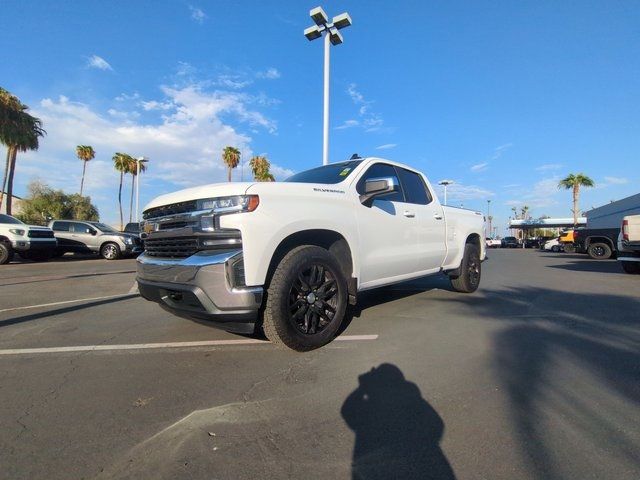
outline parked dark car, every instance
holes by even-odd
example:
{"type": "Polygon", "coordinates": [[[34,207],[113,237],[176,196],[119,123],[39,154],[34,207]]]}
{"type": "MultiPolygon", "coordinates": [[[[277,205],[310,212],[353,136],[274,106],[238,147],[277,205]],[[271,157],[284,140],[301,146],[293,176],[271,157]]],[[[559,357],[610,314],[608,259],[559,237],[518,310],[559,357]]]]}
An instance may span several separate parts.
{"type": "Polygon", "coordinates": [[[540,248],[540,239],[536,238],[526,238],[524,242],[524,247],[527,248],[540,248]]]}
{"type": "Polygon", "coordinates": [[[511,237],[504,237],[502,240],[502,248],[518,248],[520,245],[517,238],[515,237],[509,236],[511,237]]]}
{"type": "Polygon", "coordinates": [[[607,259],[613,257],[617,254],[617,241],[620,228],[585,228],[574,230],[574,245],[578,253],[587,253],[592,259],[607,259]]]}
{"type": "Polygon", "coordinates": [[[126,224],[123,231],[124,233],[128,233],[138,235],[141,233],[140,223],[138,222],[132,222],[126,224]]]}

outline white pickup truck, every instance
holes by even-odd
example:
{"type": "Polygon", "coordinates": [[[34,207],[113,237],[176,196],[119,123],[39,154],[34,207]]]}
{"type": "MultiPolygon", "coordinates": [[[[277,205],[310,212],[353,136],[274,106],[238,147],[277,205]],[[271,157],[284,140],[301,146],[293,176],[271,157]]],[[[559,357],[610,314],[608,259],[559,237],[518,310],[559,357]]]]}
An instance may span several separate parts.
{"type": "Polygon", "coordinates": [[[617,244],[618,254],[617,259],[621,264],[624,271],[630,274],[640,274],[640,215],[632,215],[624,217],[617,244]]]}
{"type": "Polygon", "coordinates": [[[27,225],[14,217],[4,214],[0,214],[0,265],[8,263],[13,259],[15,253],[17,253],[23,258],[38,261],[42,261],[47,260],[52,257],[57,246],[57,242],[55,238],[52,230],[46,227],[42,227],[27,225]]]}
{"type": "Polygon", "coordinates": [[[251,334],[260,327],[271,341],[299,351],[311,350],[332,341],[343,321],[348,304],[356,304],[358,292],[442,272],[449,275],[454,291],[470,293],[478,288],[481,276],[481,261],[485,259],[484,220],[481,213],[441,205],[432,187],[424,175],[404,165],[377,158],[358,158],[297,173],[283,182],[213,184],[184,190],[158,197],[145,207],[143,224],[145,251],[137,260],[137,279],[141,295],[180,316],[208,321],[229,331],[251,334]]]}

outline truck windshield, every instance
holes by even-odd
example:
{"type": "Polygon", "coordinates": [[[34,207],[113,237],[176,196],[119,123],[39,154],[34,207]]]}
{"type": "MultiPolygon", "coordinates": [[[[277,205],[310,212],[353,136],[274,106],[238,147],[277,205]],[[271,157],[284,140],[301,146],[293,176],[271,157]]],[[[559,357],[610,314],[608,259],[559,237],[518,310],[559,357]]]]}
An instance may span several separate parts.
{"type": "Polygon", "coordinates": [[[341,182],[347,178],[360,163],[362,161],[360,160],[332,164],[300,172],[286,179],[285,182],[306,183],[331,184],[336,184],[341,182]]]}
{"type": "Polygon", "coordinates": [[[9,224],[23,224],[22,222],[15,218],[11,216],[3,214],[0,214],[0,223],[9,224]]]}

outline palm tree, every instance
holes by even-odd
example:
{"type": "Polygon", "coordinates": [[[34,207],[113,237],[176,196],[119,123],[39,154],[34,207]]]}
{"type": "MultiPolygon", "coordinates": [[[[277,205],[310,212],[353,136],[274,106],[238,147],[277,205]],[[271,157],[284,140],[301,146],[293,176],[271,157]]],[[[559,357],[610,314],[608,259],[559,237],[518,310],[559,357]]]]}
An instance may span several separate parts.
{"type": "Polygon", "coordinates": [[[135,160],[129,155],[125,153],[117,153],[112,157],[116,171],[120,172],[120,178],[118,198],[119,205],[120,221],[120,230],[124,229],[123,228],[123,221],[122,200],[121,196],[123,183],[124,174],[129,172],[130,165],[132,161],[135,162],[135,160]]]}
{"type": "Polygon", "coordinates": [[[134,193],[134,187],[135,179],[138,173],[138,167],[140,173],[146,171],[146,167],[144,162],[139,161],[135,158],[131,158],[131,162],[126,173],[130,173],[132,176],[131,190],[130,203],[130,210],[129,223],[133,222],[132,221],[133,203],[134,193]],[[139,167],[137,166],[139,162],[139,167]]]}
{"type": "Polygon", "coordinates": [[[595,183],[591,178],[581,173],[575,174],[571,173],[565,178],[560,181],[558,185],[558,189],[572,189],[573,197],[573,207],[572,211],[573,213],[574,227],[576,227],[578,222],[578,214],[579,210],[578,206],[579,202],[580,187],[594,187],[595,183]]]}
{"type": "Polygon", "coordinates": [[[259,182],[272,182],[276,180],[270,171],[270,163],[265,156],[256,156],[251,159],[249,163],[253,173],[255,180],[259,182]]]}
{"type": "Polygon", "coordinates": [[[28,107],[20,102],[18,98],[0,87],[0,142],[7,146],[7,155],[0,199],[0,207],[4,192],[7,196],[6,210],[7,214],[12,214],[13,183],[17,153],[19,151],[37,150],[39,146],[39,137],[45,136],[46,132],[42,127],[41,120],[27,113],[28,107]]]}
{"type": "Polygon", "coordinates": [[[90,146],[86,145],[78,145],[76,148],[76,154],[79,160],[83,161],[83,172],[82,176],[80,192],[81,197],[83,193],[83,187],[86,169],[87,162],[95,158],[95,153],[94,149],[90,146]]]}
{"type": "Polygon", "coordinates": [[[223,161],[227,167],[228,171],[228,181],[231,182],[232,169],[236,168],[239,164],[241,155],[240,151],[236,148],[228,146],[223,149],[222,156],[223,161]]]}

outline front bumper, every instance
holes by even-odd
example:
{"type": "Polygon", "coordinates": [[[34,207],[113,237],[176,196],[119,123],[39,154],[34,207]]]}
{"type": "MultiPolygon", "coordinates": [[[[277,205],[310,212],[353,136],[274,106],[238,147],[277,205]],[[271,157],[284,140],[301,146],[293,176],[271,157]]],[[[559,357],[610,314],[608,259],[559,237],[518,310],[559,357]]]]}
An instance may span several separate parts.
{"type": "Polygon", "coordinates": [[[227,251],[201,251],[187,258],[181,259],[156,258],[143,253],[137,259],[137,278],[140,294],[146,299],[158,303],[165,309],[177,315],[199,320],[205,320],[215,326],[238,333],[253,333],[263,297],[263,287],[234,286],[233,265],[242,259],[242,250],[236,249],[227,251]]]}
{"type": "Polygon", "coordinates": [[[12,247],[15,251],[19,252],[34,251],[39,251],[54,250],[57,246],[57,239],[38,240],[34,241],[33,239],[27,240],[23,240],[19,239],[17,240],[12,240],[12,247]]]}

